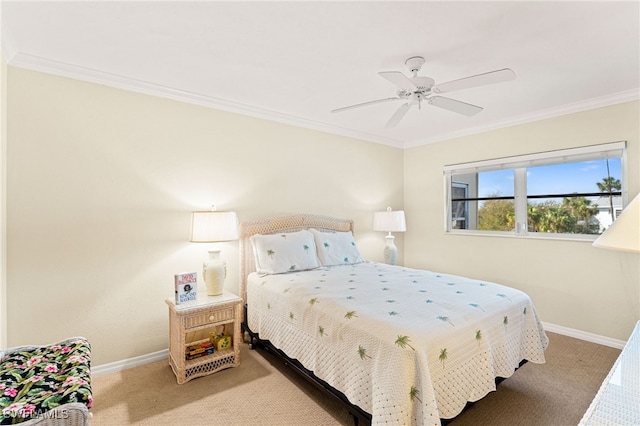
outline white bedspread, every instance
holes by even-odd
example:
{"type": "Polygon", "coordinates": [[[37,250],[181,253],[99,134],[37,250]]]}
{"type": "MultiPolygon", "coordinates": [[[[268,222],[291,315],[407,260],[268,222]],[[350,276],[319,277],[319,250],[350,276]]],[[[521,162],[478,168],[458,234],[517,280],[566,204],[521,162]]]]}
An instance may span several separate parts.
{"type": "Polygon", "coordinates": [[[438,425],[441,418],[452,418],[461,412],[467,401],[476,401],[495,389],[495,377],[510,377],[522,359],[541,364],[548,341],[530,298],[521,291],[493,283],[408,268],[366,262],[361,264],[332,267],[297,273],[261,276],[254,273],[249,276],[247,296],[249,327],[263,339],[267,339],[293,359],[297,359],[317,376],[345,394],[352,403],[372,414],[372,424],[438,425]]]}

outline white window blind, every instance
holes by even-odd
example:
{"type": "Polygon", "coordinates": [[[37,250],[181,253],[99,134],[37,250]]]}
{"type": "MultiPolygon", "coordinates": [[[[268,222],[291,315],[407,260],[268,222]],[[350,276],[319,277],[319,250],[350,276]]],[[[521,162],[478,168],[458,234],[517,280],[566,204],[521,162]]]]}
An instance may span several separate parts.
{"type": "Polygon", "coordinates": [[[474,162],[449,165],[444,167],[444,174],[455,174],[474,173],[484,171],[523,168],[543,165],[547,165],[612,158],[618,158],[622,156],[626,145],[626,141],[621,141],[604,144],[594,145],[583,147],[552,151],[486,160],[474,162]]]}

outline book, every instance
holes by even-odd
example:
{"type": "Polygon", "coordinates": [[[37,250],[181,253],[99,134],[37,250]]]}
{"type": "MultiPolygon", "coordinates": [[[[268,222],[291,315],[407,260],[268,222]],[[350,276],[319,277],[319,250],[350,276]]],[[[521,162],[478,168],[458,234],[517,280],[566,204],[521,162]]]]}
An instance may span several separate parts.
{"type": "Polygon", "coordinates": [[[174,275],[175,291],[175,301],[176,305],[190,301],[195,301],[197,298],[197,272],[192,272],[190,273],[182,273],[174,275]]]}
{"type": "Polygon", "coordinates": [[[195,344],[190,345],[186,347],[185,354],[186,359],[189,360],[197,358],[214,353],[215,349],[213,343],[209,341],[202,341],[202,342],[195,344]]]}
{"type": "Polygon", "coordinates": [[[210,348],[202,349],[202,352],[201,352],[194,354],[186,354],[185,358],[186,360],[190,360],[213,354],[214,352],[214,348],[212,347],[210,348]]]}
{"type": "Polygon", "coordinates": [[[213,343],[207,340],[187,346],[185,352],[185,356],[186,360],[198,358],[207,355],[211,355],[215,350],[213,343]]]}

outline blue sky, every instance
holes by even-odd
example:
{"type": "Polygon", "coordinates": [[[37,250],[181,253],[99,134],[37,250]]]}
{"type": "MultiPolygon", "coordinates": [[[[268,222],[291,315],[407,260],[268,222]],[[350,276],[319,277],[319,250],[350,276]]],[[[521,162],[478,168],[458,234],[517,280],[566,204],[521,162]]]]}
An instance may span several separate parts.
{"type": "MultiPolygon", "coordinates": [[[[599,192],[596,182],[601,182],[607,175],[607,169],[606,160],[597,160],[527,168],[527,193],[534,194],[570,193],[577,192],[599,192]]],[[[501,170],[499,171],[481,173],[479,177],[479,197],[487,196],[498,192],[502,195],[514,195],[513,185],[514,179],[512,170],[501,170]]],[[[609,159],[610,176],[621,180],[621,159],[609,159]]]]}

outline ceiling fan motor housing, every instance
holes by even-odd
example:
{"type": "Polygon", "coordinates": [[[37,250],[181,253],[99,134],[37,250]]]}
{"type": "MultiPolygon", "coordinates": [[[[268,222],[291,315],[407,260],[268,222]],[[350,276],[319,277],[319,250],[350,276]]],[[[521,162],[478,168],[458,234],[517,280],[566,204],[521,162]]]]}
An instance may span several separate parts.
{"type": "Polygon", "coordinates": [[[408,79],[417,87],[418,91],[413,91],[423,95],[427,94],[435,84],[435,80],[431,78],[427,77],[420,77],[416,75],[420,69],[425,62],[424,58],[420,56],[415,56],[407,59],[405,63],[414,76],[408,79]]]}
{"type": "Polygon", "coordinates": [[[424,58],[420,56],[409,57],[405,62],[405,66],[406,64],[407,66],[412,73],[417,73],[425,62],[424,58]]]}

